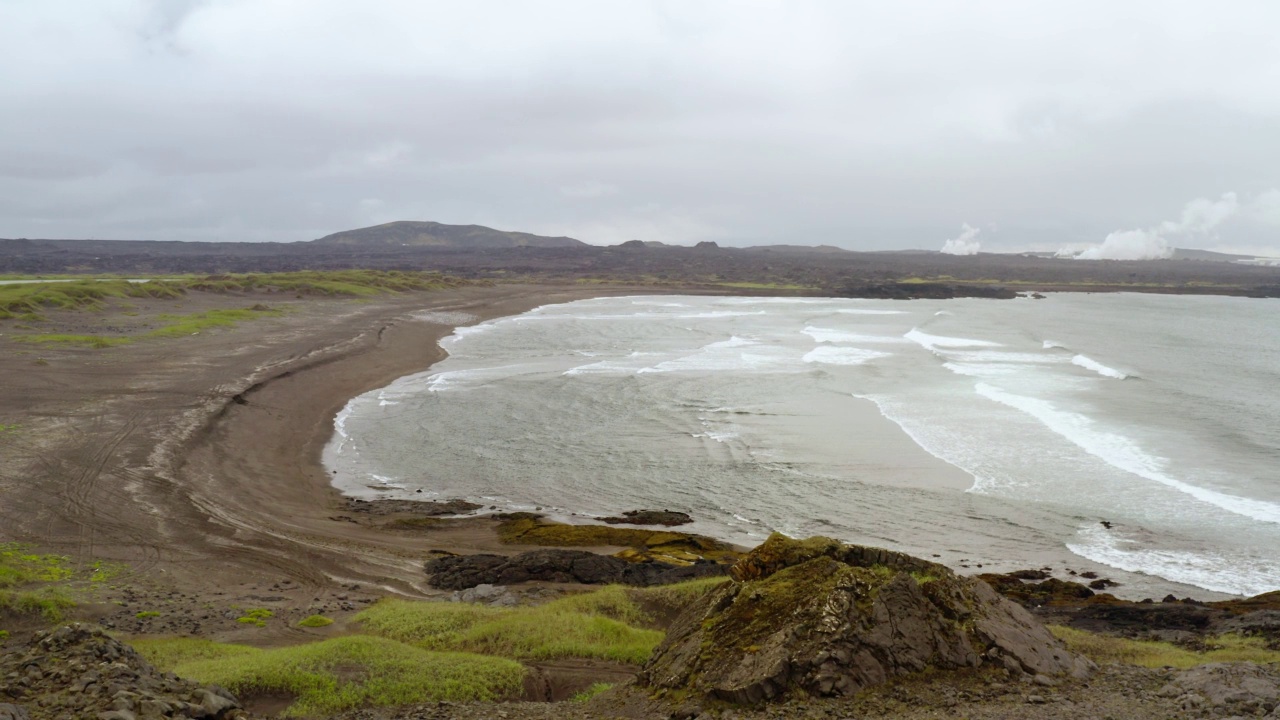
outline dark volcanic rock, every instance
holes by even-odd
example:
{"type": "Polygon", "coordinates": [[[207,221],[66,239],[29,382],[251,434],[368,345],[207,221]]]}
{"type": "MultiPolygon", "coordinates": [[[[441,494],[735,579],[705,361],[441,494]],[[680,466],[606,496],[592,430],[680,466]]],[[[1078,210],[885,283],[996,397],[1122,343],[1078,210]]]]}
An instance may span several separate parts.
{"type": "Polygon", "coordinates": [[[621,517],[610,517],[602,518],[603,522],[610,524],[626,524],[675,526],[692,523],[692,517],[685,513],[667,510],[635,510],[624,512],[621,517]]]}
{"type": "Polygon", "coordinates": [[[24,651],[12,652],[0,657],[0,703],[11,701],[18,704],[0,704],[0,718],[22,720],[44,720],[85,717],[124,720],[131,718],[191,718],[207,720],[227,720],[245,717],[238,701],[222,688],[207,687],[155,669],[131,648],[95,629],[74,625],[34,636],[24,651]]]}
{"type": "Polygon", "coordinates": [[[982,582],[957,576],[944,566],[881,549],[845,545],[823,537],[797,541],[776,534],[733,567],[735,581],[707,594],[681,614],[637,679],[641,687],[742,704],[779,700],[796,693],[813,696],[851,695],[897,676],[933,669],[959,669],[991,663],[1019,674],[1086,676],[1092,663],[1067,651],[1036,619],[982,582]]]}
{"type": "Polygon", "coordinates": [[[615,557],[579,550],[541,549],[510,557],[487,554],[445,556],[429,560],[423,568],[430,575],[429,584],[440,589],[462,590],[482,584],[507,585],[533,581],[592,584],[606,584],[617,583],[635,586],[646,586],[668,584],[698,578],[725,575],[727,567],[710,561],[680,567],[656,563],[631,563],[615,557]]]}
{"type": "Polygon", "coordinates": [[[411,514],[420,516],[431,517],[468,514],[484,506],[459,499],[443,501],[425,501],[389,499],[367,500],[349,498],[347,501],[348,509],[353,512],[382,516],[398,514],[411,514]]]}

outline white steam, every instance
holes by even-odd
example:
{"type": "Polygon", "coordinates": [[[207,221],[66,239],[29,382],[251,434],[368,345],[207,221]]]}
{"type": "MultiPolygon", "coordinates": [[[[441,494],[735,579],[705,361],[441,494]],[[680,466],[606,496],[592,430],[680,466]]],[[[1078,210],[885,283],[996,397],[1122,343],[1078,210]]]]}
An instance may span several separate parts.
{"type": "Polygon", "coordinates": [[[975,238],[981,232],[979,228],[974,228],[963,222],[962,231],[958,237],[946,240],[941,250],[942,254],[959,255],[977,255],[981,244],[975,238]]]}
{"type": "Polygon", "coordinates": [[[1235,192],[1226,192],[1216,202],[1205,198],[1194,199],[1185,206],[1178,221],[1165,221],[1152,228],[1117,231],[1110,233],[1100,245],[1095,245],[1077,253],[1065,248],[1058,252],[1058,256],[1089,260],[1144,260],[1168,258],[1174,253],[1168,242],[1169,236],[1183,236],[1208,233],[1238,212],[1241,207],[1235,192]]]}

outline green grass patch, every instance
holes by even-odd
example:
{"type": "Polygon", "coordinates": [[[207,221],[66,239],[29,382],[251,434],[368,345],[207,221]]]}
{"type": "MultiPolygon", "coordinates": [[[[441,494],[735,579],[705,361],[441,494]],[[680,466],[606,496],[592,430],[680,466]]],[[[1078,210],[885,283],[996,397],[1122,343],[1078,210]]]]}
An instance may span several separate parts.
{"type": "Polygon", "coordinates": [[[162,613],[155,611],[141,611],[134,616],[138,619],[146,619],[160,617],[162,613]]]}
{"type": "Polygon", "coordinates": [[[74,334],[39,334],[35,335],[18,335],[12,336],[13,340],[20,342],[43,344],[84,346],[98,349],[128,344],[133,342],[133,338],[120,336],[80,335],[74,334]]]}
{"type": "Polygon", "coordinates": [[[220,685],[241,696],[257,692],[282,692],[294,695],[298,699],[284,714],[291,717],[325,715],[362,707],[382,707],[434,701],[485,701],[514,697],[521,692],[525,668],[512,660],[461,653],[432,652],[384,638],[353,636],[264,651],[230,645],[231,649],[189,644],[150,646],[139,642],[138,649],[162,669],[205,683],[220,685]],[[193,659],[194,653],[207,653],[209,658],[193,659]]]}
{"type": "Polygon", "coordinates": [[[271,610],[264,608],[259,608],[246,611],[244,615],[236,619],[238,623],[255,625],[259,627],[265,627],[267,619],[271,618],[274,614],[271,610]]]}
{"type": "Polygon", "coordinates": [[[170,670],[181,665],[203,661],[229,659],[259,654],[260,650],[244,645],[221,643],[199,638],[149,638],[132,640],[128,642],[151,664],[163,670],[170,670]]]}
{"type": "Polygon", "coordinates": [[[66,611],[76,606],[75,602],[61,587],[45,587],[30,591],[0,591],[0,610],[6,610],[29,615],[40,615],[50,622],[59,622],[64,619],[66,611]]]}
{"type": "Polygon", "coordinates": [[[536,607],[497,608],[466,603],[422,602],[385,599],[358,614],[355,619],[369,632],[426,649],[470,652],[524,659],[593,658],[640,664],[646,660],[663,637],[662,632],[633,626],[642,621],[643,613],[624,588],[610,587],[602,590],[569,597],[536,607]]]}
{"type": "Polygon", "coordinates": [[[9,588],[43,582],[57,582],[69,579],[74,575],[68,558],[56,555],[31,553],[27,546],[15,543],[1,543],[0,548],[0,588],[9,588]]]}
{"type": "Polygon", "coordinates": [[[1164,642],[1136,640],[1092,633],[1063,626],[1049,626],[1050,631],[1072,651],[1086,656],[1100,664],[1128,664],[1151,668],[1171,667],[1186,668],[1213,662],[1251,662],[1261,664],[1280,662],[1280,651],[1267,649],[1265,639],[1232,635],[1204,638],[1205,650],[1194,650],[1164,642]]]}
{"type": "Polygon", "coordinates": [[[260,309],[232,309],[214,310],[186,315],[165,314],[159,317],[167,324],[147,334],[151,337],[173,337],[189,335],[213,328],[233,326],[239,322],[256,319],[267,316],[277,316],[283,313],[279,310],[266,308],[260,309]]]}
{"type": "Polygon", "coordinates": [[[182,295],[184,291],[180,284],[163,281],[155,281],[143,283],[132,283],[125,280],[106,280],[85,279],[63,282],[31,283],[8,285],[0,285],[0,319],[18,317],[39,316],[41,311],[49,309],[102,309],[109,298],[173,298],[182,295]]]}
{"type": "Polygon", "coordinates": [[[316,628],[332,625],[334,621],[327,617],[318,614],[309,616],[305,618],[297,623],[299,627],[316,628]]]}
{"type": "Polygon", "coordinates": [[[583,703],[590,701],[590,700],[613,687],[611,683],[598,682],[575,694],[569,698],[570,702],[583,703]]]}

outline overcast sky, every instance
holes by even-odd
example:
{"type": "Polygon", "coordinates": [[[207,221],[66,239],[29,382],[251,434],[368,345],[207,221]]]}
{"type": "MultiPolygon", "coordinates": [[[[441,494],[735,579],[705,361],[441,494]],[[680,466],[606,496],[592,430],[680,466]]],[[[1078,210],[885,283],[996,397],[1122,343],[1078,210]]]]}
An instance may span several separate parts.
{"type": "Polygon", "coordinates": [[[0,237],[77,237],[197,240],[294,241],[398,219],[480,224],[611,244],[634,238],[672,242],[833,244],[858,249],[968,247],[972,240],[985,250],[1081,248],[1120,230],[1182,246],[1280,252],[1280,6],[1275,0],[1211,2],[972,2],[628,1],[536,2],[379,0],[0,0],[0,237]]]}

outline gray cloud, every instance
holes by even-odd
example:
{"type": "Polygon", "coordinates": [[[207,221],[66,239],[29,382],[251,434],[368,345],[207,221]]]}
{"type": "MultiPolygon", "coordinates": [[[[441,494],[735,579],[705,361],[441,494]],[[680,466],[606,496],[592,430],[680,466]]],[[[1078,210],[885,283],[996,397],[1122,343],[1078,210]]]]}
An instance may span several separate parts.
{"type": "MultiPolygon", "coordinates": [[[[1143,228],[1178,214],[1188,198],[1260,197],[1280,184],[1280,50],[1268,28],[1280,27],[1280,8],[1264,0],[1234,3],[1229,14],[1204,4],[1146,2],[1047,4],[912,2],[485,2],[233,0],[89,0],[0,6],[0,236],[304,241],[340,229],[397,219],[427,219],[569,235],[600,244],[628,240],[827,243],[854,248],[934,247],[964,221],[983,228],[983,250],[1096,245],[1118,228],[1143,228]]],[[[1185,238],[1188,246],[1280,250],[1280,200],[1185,238]]]]}

